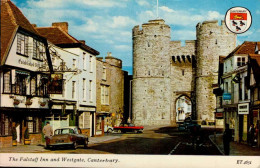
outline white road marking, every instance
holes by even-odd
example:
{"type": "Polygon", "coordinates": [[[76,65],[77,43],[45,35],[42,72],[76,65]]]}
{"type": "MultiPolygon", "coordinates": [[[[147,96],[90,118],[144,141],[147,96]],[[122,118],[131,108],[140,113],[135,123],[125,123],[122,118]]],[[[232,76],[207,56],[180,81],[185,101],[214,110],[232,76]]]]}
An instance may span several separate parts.
{"type": "Polygon", "coordinates": [[[171,155],[178,147],[181,143],[180,141],[168,155],[171,155]]]}

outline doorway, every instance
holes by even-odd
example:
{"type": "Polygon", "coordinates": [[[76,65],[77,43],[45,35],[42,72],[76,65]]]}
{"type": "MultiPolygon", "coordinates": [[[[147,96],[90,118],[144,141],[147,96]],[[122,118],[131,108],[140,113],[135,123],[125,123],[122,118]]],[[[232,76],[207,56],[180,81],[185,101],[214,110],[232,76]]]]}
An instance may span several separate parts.
{"type": "Polygon", "coordinates": [[[184,121],[185,119],[190,117],[191,119],[192,109],[192,104],[191,100],[188,96],[182,95],[184,96],[181,96],[177,99],[176,104],[176,111],[177,115],[176,116],[176,120],[177,122],[184,121]]]}

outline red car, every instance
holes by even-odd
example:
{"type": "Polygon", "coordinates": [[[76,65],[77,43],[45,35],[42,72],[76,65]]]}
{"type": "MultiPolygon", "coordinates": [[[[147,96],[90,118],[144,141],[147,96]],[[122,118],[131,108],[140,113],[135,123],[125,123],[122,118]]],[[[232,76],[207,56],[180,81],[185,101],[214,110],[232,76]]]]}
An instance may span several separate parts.
{"type": "Polygon", "coordinates": [[[135,126],[134,124],[128,123],[126,124],[121,124],[118,126],[116,126],[113,128],[115,132],[121,133],[130,132],[138,133],[142,133],[144,128],[143,126],[135,126]]]}

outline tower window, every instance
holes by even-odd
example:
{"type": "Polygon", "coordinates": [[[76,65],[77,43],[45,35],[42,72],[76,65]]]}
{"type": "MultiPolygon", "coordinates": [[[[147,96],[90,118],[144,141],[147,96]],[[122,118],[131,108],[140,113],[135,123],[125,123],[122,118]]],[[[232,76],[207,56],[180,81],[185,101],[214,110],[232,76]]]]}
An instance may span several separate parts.
{"type": "Polygon", "coordinates": [[[182,71],[182,75],[184,76],[185,72],[184,68],[182,71]]]}

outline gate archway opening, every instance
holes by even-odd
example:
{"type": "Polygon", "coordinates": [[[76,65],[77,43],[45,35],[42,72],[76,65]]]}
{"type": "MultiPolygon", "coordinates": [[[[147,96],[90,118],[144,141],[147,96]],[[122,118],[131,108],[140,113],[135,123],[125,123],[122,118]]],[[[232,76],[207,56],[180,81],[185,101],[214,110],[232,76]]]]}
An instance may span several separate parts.
{"type": "Polygon", "coordinates": [[[187,118],[191,118],[192,116],[192,104],[191,99],[187,96],[183,95],[179,97],[176,102],[176,111],[177,115],[176,116],[176,120],[177,122],[181,122],[185,120],[187,118]]]}

